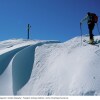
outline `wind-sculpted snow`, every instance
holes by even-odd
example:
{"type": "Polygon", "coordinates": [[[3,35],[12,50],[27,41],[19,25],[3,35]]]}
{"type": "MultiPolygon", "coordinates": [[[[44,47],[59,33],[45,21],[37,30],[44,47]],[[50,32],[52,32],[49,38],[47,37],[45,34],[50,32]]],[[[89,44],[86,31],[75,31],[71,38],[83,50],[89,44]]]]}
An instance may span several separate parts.
{"type": "Polygon", "coordinates": [[[30,76],[32,69],[32,67],[34,59],[34,55],[35,49],[34,45],[32,46],[31,46],[22,50],[16,54],[14,58],[13,57],[12,68],[13,83],[13,92],[16,96],[16,92],[26,84],[30,76]]]}
{"type": "Polygon", "coordinates": [[[24,49],[17,53],[13,59],[12,64],[12,69],[13,83],[13,91],[16,96],[17,91],[23,87],[28,81],[30,77],[34,62],[35,58],[34,57],[35,53],[35,49],[38,45],[39,46],[46,44],[57,43],[57,41],[49,41],[45,42],[41,42],[34,45],[28,47],[24,49]]]}
{"type": "MultiPolygon", "coordinates": [[[[35,59],[32,72],[30,79],[26,85],[18,92],[18,95],[41,95],[45,96],[50,95],[62,96],[73,95],[100,95],[100,85],[99,87],[100,79],[100,57],[99,53],[100,49],[98,46],[94,46],[83,42],[83,44],[81,47],[80,38],[75,38],[65,43],[64,43],[48,45],[44,45],[40,47],[36,48],[35,59]],[[45,47],[45,51],[44,49],[45,47]]],[[[88,38],[84,37],[82,37],[86,39],[88,38]]]]}
{"type": "Polygon", "coordinates": [[[9,63],[15,54],[19,51],[28,46],[23,46],[25,47],[22,47],[12,50],[1,55],[0,56],[0,76],[2,74],[7,67],[9,63]]]}
{"type": "MultiPolygon", "coordinates": [[[[100,95],[100,84],[99,86],[100,80],[100,43],[98,42],[97,46],[91,45],[84,42],[83,41],[81,46],[81,37],[77,37],[75,38],[63,43],[59,43],[58,41],[27,41],[23,41],[22,45],[16,45],[18,44],[16,43],[20,44],[20,40],[19,42],[14,39],[14,43],[10,43],[9,41],[0,43],[1,44],[0,49],[0,64],[1,62],[0,69],[0,95],[22,95],[37,96],[41,95],[44,96],[53,95],[57,96],[80,95],[100,95]],[[2,45],[6,45],[3,47],[2,49],[2,45]],[[14,47],[15,44],[16,46],[14,47]]],[[[100,40],[100,36],[96,37],[95,36],[95,40],[100,40]]],[[[82,40],[83,39],[88,40],[88,37],[83,36],[82,40]]]]}
{"type": "Polygon", "coordinates": [[[21,39],[18,39],[14,40],[9,40],[1,42],[0,43],[0,95],[13,95],[13,93],[12,89],[13,91],[12,86],[12,72],[11,61],[14,55],[21,50],[27,47],[33,43],[35,42],[31,41],[26,41],[21,39]]]}
{"type": "Polygon", "coordinates": [[[14,55],[21,50],[29,46],[22,46],[24,47],[20,47],[16,49],[12,50],[1,55],[0,56],[0,95],[13,95],[12,82],[12,69],[11,65],[12,61],[11,61],[14,55]]]}
{"type": "Polygon", "coordinates": [[[1,44],[0,48],[1,52],[0,53],[1,53],[0,58],[0,95],[11,95],[15,94],[16,96],[17,91],[20,89],[26,84],[30,77],[33,66],[34,60],[35,48],[38,46],[40,46],[44,44],[54,43],[58,43],[58,41],[38,41],[34,40],[36,41],[18,40],[8,40],[0,43],[1,44]]]}

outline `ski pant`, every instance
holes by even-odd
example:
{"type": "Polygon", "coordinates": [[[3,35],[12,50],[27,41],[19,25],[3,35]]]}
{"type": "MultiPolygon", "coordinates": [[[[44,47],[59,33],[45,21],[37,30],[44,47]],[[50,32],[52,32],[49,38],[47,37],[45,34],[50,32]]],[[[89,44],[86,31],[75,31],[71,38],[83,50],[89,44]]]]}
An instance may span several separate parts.
{"type": "Polygon", "coordinates": [[[89,24],[88,25],[89,32],[90,38],[90,39],[94,39],[93,36],[93,32],[92,32],[94,28],[95,24],[93,23],[89,24]]]}

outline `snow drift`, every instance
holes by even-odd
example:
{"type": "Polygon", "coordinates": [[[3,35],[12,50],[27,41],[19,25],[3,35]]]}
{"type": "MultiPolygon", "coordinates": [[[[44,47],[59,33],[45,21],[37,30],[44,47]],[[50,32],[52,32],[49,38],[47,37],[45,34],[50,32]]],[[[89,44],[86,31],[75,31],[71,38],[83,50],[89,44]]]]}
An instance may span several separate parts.
{"type": "MultiPolygon", "coordinates": [[[[10,40],[9,43],[5,47],[0,46],[1,51],[0,60],[1,58],[0,67],[0,95],[21,95],[38,96],[40,95],[45,96],[52,95],[59,96],[80,95],[100,95],[100,85],[99,87],[100,79],[100,73],[99,75],[100,67],[100,52],[99,41],[97,45],[91,45],[84,42],[83,41],[82,46],[80,42],[81,38],[77,37],[63,43],[59,43],[59,41],[38,41],[14,40],[15,42],[16,43],[12,43],[10,40]],[[2,61],[3,57],[4,59],[2,63],[2,61]],[[1,55],[5,55],[4,57],[1,55]],[[7,47],[10,47],[10,49],[8,48],[7,47]]],[[[95,40],[100,40],[100,36],[95,36],[95,40]]],[[[88,40],[88,37],[83,36],[83,40],[88,40]]],[[[2,45],[8,41],[2,41],[4,42],[0,42],[2,45]]]]}

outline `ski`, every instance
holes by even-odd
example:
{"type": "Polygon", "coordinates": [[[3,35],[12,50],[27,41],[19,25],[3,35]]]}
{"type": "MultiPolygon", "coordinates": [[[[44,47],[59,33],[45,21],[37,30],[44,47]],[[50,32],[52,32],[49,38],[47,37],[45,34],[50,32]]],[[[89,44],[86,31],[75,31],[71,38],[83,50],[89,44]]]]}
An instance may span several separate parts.
{"type": "Polygon", "coordinates": [[[91,43],[88,42],[90,41],[84,40],[82,41],[84,42],[91,45],[99,47],[98,42],[97,41],[93,41],[95,42],[91,44],[91,43]]]}

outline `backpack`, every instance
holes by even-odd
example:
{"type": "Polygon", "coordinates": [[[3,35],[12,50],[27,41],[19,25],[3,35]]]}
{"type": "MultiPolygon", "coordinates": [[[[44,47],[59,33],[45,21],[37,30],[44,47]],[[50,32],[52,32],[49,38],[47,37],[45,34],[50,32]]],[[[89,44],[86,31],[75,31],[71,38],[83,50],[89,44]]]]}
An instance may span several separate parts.
{"type": "Polygon", "coordinates": [[[94,23],[97,23],[98,21],[98,17],[95,13],[91,13],[91,15],[89,17],[90,21],[94,23]]]}

